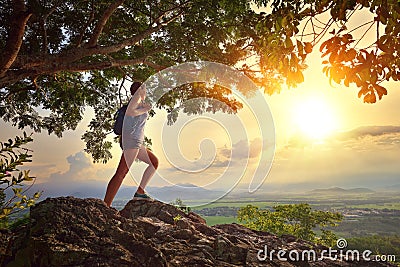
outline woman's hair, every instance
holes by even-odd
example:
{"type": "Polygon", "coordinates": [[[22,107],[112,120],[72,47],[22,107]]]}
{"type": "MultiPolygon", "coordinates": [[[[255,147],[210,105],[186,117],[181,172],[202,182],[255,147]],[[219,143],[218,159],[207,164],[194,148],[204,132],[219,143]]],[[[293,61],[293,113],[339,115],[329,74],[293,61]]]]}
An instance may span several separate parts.
{"type": "Polygon", "coordinates": [[[133,96],[142,84],[141,82],[133,82],[130,88],[131,94],[133,96]]]}

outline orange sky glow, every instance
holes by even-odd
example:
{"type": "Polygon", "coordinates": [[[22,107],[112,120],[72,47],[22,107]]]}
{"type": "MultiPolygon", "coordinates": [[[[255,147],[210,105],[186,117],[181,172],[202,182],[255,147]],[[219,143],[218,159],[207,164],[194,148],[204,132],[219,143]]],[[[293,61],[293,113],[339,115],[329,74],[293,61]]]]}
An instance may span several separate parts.
{"type": "MultiPolygon", "coordinates": [[[[308,67],[304,74],[306,80],[296,88],[284,88],[279,94],[265,95],[274,119],[276,138],[276,149],[271,171],[264,184],[264,188],[272,185],[322,182],[328,187],[342,185],[364,187],[373,186],[379,177],[387,177],[384,183],[388,185],[399,183],[400,173],[400,114],[400,94],[399,85],[394,82],[387,82],[383,84],[388,90],[388,95],[374,104],[366,104],[357,97],[358,89],[353,86],[347,87],[333,83],[322,73],[322,65],[318,45],[306,61],[308,67]]],[[[121,154],[120,147],[116,143],[112,149],[113,159],[106,164],[92,164],[90,156],[83,153],[84,145],[80,138],[87,126],[93,113],[87,109],[84,119],[79,125],[76,131],[67,131],[62,139],[42,133],[33,135],[34,141],[30,148],[34,150],[33,163],[28,166],[38,178],[37,183],[64,180],[61,182],[83,182],[87,180],[94,180],[106,186],[115,169],[121,154]]],[[[195,125],[185,128],[180,139],[183,156],[190,160],[195,160],[202,156],[199,145],[204,138],[210,138],[214,143],[213,147],[205,145],[203,149],[212,151],[220,164],[226,160],[224,149],[231,148],[240,140],[229,140],[229,134],[211,121],[204,124],[195,125]]],[[[161,160],[160,171],[166,174],[171,173],[171,166],[163,155],[162,146],[157,138],[157,126],[165,121],[165,113],[159,112],[157,116],[151,119],[146,127],[146,135],[153,138],[154,150],[161,160]]],[[[223,172],[223,166],[217,166],[206,173],[195,176],[177,172],[173,173],[174,181],[182,183],[191,183],[223,172]]],[[[259,136],[255,124],[248,123],[249,142],[256,150],[259,136]]],[[[2,129],[1,139],[9,138],[21,132],[0,121],[2,129]]],[[[135,177],[140,177],[145,165],[135,164],[132,172],[135,177]]],[[[250,116],[245,108],[236,115],[245,119],[250,116]]],[[[128,177],[123,183],[127,185],[136,185],[133,177],[128,177]]],[[[245,175],[242,182],[249,183],[245,175]]],[[[160,186],[165,184],[151,184],[149,186],[160,186]]],[[[256,163],[250,160],[249,166],[256,163]]],[[[236,167],[240,172],[240,163],[236,167]]],[[[357,17],[353,24],[357,25],[357,17]]]]}

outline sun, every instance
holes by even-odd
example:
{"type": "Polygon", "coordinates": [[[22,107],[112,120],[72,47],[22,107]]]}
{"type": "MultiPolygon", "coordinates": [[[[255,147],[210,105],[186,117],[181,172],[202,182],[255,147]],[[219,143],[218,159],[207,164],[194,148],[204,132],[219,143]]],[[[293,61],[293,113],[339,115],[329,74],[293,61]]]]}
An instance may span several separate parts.
{"type": "Polygon", "coordinates": [[[293,109],[293,116],[294,122],[301,133],[310,138],[318,140],[321,140],[333,133],[337,126],[337,121],[333,111],[328,102],[322,98],[312,98],[299,102],[293,109]]]}

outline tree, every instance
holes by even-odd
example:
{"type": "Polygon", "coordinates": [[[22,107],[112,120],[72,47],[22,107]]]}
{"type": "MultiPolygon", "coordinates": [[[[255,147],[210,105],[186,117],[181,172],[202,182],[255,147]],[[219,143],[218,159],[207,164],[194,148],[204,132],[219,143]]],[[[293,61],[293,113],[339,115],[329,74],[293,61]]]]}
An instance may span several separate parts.
{"type": "Polygon", "coordinates": [[[300,204],[278,205],[273,207],[274,211],[259,209],[257,206],[249,205],[238,210],[238,221],[251,229],[270,232],[279,235],[288,234],[293,235],[301,239],[321,244],[332,247],[335,243],[337,238],[333,232],[325,229],[326,226],[334,226],[344,218],[340,213],[328,212],[316,210],[312,211],[310,205],[305,203],[306,204],[300,204]],[[316,230],[321,232],[320,236],[318,236],[316,230]]]}
{"type": "Polygon", "coordinates": [[[19,171],[17,167],[27,162],[31,162],[32,155],[28,154],[29,150],[20,147],[23,145],[33,141],[33,139],[24,132],[23,136],[17,136],[14,140],[10,139],[6,143],[0,142],[0,219],[0,227],[6,226],[11,215],[12,215],[33,205],[42,193],[38,192],[34,193],[32,197],[29,197],[24,194],[30,187],[24,189],[24,183],[33,181],[36,178],[29,175],[29,170],[19,171]],[[17,172],[17,177],[13,174],[17,172]]]}
{"type": "MultiPolygon", "coordinates": [[[[345,249],[351,250],[355,250],[362,251],[369,250],[373,253],[377,255],[400,255],[400,237],[397,235],[391,235],[387,236],[383,235],[367,235],[365,236],[354,237],[347,239],[348,247],[345,249]]],[[[397,264],[400,261],[397,259],[397,264]]]]}
{"type": "MultiPolygon", "coordinates": [[[[104,140],[112,127],[112,117],[118,106],[127,97],[123,90],[126,81],[144,80],[159,70],[178,63],[196,60],[209,60],[233,66],[250,77],[268,93],[279,92],[282,83],[293,86],[303,81],[303,72],[307,56],[318,43],[325,63],[324,71],[332,81],[347,85],[354,84],[360,88],[359,97],[364,96],[364,102],[372,103],[387,93],[381,82],[385,80],[396,80],[400,78],[398,53],[400,28],[399,4],[397,0],[371,0],[331,1],[292,0],[286,1],[250,0],[187,0],[147,1],[125,0],[108,1],[8,0],[0,6],[0,45],[2,52],[0,63],[0,115],[2,119],[20,128],[28,126],[38,132],[44,129],[61,137],[65,130],[76,128],[85,108],[93,107],[96,114],[83,138],[95,161],[109,159],[111,143],[104,140]],[[367,47],[359,47],[351,29],[346,27],[351,16],[366,9],[375,16],[372,21],[363,23],[369,27],[365,32],[376,26],[376,39],[367,47]],[[270,12],[255,12],[255,7],[271,6],[270,12]],[[45,116],[38,113],[37,108],[48,110],[50,114],[45,116]],[[328,11],[330,19],[325,22],[321,19],[328,11]]],[[[189,85],[190,90],[164,98],[169,103],[159,103],[160,107],[181,103],[200,91],[210,94],[215,91],[199,86],[197,91],[189,85]]],[[[198,106],[194,113],[220,109],[209,103],[198,106]]],[[[227,88],[217,93],[224,103],[231,104],[227,88]]]]}

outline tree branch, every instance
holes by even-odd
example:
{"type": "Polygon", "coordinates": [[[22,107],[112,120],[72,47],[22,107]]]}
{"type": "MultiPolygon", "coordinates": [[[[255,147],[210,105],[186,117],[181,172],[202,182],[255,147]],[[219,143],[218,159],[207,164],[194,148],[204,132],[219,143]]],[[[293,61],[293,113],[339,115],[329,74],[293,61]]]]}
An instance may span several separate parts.
{"type": "Polygon", "coordinates": [[[51,63],[45,64],[28,69],[14,70],[10,70],[7,76],[0,80],[0,88],[24,79],[31,77],[36,77],[40,75],[47,75],[56,73],[62,71],[81,72],[93,70],[99,70],[130,65],[143,64],[153,68],[159,70],[166,68],[165,66],[159,65],[148,60],[149,57],[162,51],[162,49],[153,49],[153,50],[139,58],[127,60],[117,60],[113,59],[106,61],[93,63],[83,62],[71,62],[63,58],[58,59],[58,60],[51,63]]]}
{"type": "MultiPolygon", "coordinates": [[[[169,16],[167,20],[159,20],[156,26],[150,27],[146,30],[117,44],[107,46],[103,46],[87,47],[89,46],[76,47],[60,53],[51,55],[35,54],[37,55],[27,55],[19,56],[12,65],[12,69],[8,70],[7,74],[0,78],[0,87],[9,85],[25,78],[54,73],[61,71],[84,71],[91,70],[92,66],[95,69],[115,67],[120,66],[117,64],[130,65],[131,63],[128,64],[104,62],[98,63],[89,67],[87,63],[78,62],[83,59],[95,55],[108,55],[119,51],[129,46],[133,46],[158,31],[164,26],[172,22],[184,13],[184,10],[181,3],[176,9],[165,11],[169,13],[174,11],[178,11],[174,15],[169,16]]],[[[155,49],[148,53],[140,62],[156,69],[162,69],[165,67],[144,60],[151,55],[160,52],[160,49],[155,49]]]]}
{"type": "Polygon", "coordinates": [[[108,46],[99,46],[90,48],[85,46],[83,47],[77,47],[64,52],[59,54],[49,55],[21,56],[16,60],[12,67],[19,69],[27,69],[49,65],[56,63],[70,63],[81,59],[88,56],[95,55],[106,55],[112,53],[118,52],[126,47],[135,45],[155,32],[159,30],[165,25],[173,21],[183,13],[183,9],[181,11],[167,21],[161,23],[154,27],[149,28],[143,32],[125,40],[117,44],[108,46]]]}
{"type": "Polygon", "coordinates": [[[119,0],[117,1],[108,7],[97,24],[94,30],[93,34],[88,43],[88,47],[93,47],[97,45],[98,39],[104,28],[108,20],[112,14],[124,1],[125,0],[119,0]]]}
{"type": "MultiPolygon", "coordinates": [[[[169,9],[163,11],[158,17],[154,19],[153,23],[158,24],[160,24],[165,17],[170,13],[177,9],[181,9],[181,10],[182,11],[183,6],[184,7],[190,3],[190,1],[186,1],[179,5],[169,9]]],[[[179,12],[181,14],[182,12],[179,12]]]]}
{"type": "Polygon", "coordinates": [[[45,23],[46,23],[44,18],[41,18],[40,20],[40,24],[42,32],[42,36],[43,42],[42,52],[45,54],[47,54],[48,40],[47,33],[47,29],[45,25],[45,23]]]}
{"type": "Polygon", "coordinates": [[[124,85],[126,77],[126,75],[124,75],[120,86],[118,92],[118,93],[119,106],[122,106],[122,101],[121,92],[123,86],[125,89],[124,85]]]}
{"type": "Polygon", "coordinates": [[[13,0],[13,16],[11,20],[7,41],[4,50],[2,54],[2,59],[0,59],[0,78],[4,77],[7,71],[16,59],[22,44],[26,24],[33,12],[26,11],[25,0],[13,0]]]}
{"type": "Polygon", "coordinates": [[[76,46],[76,47],[80,47],[86,30],[92,21],[93,21],[94,17],[94,0],[92,0],[91,3],[91,11],[90,16],[88,20],[80,32],[76,46]]]}
{"type": "Polygon", "coordinates": [[[159,25],[156,27],[150,28],[143,32],[119,43],[114,45],[93,47],[91,48],[85,46],[83,47],[76,47],[64,52],[58,54],[50,55],[41,55],[43,54],[32,56],[20,56],[14,63],[13,67],[17,69],[25,69],[36,68],[48,65],[63,63],[70,63],[92,55],[106,55],[112,53],[117,52],[124,48],[128,46],[132,46],[149,36],[160,29],[163,25],[159,25]]]}
{"type": "Polygon", "coordinates": [[[53,6],[48,13],[43,16],[40,20],[40,24],[42,31],[43,44],[42,51],[44,54],[48,54],[48,40],[46,22],[47,22],[47,18],[56,10],[57,6],[53,6]]]}
{"type": "Polygon", "coordinates": [[[143,64],[148,66],[158,71],[162,70],[166,68],[167,68],[167,66],[161,65],[151,62],[147,60],[145,60],[144,59],[143,64]]]}
{"type": "Polygon", "coordinates": [[[134,59],[128,60],[113,60],[101,62],[91,63],[79,63],[62,66],[59,67],[60,70],[55,69],[55,73],[56,72],[63,70],[77,72],[81,72],[95,70],[102,70],[114,67],[118,67],[130,65],[134,65],[142,63],[145,59],[145,57],[143,58],[134,59]]]}
{"type": "Polygon", "coordinates": [[[354,45],[353,47],[356,48],[357,46],[360,42],[365,36],[372,27],[374,25],[374,21],[372,21],[372,23],[363,34],[359,39],[354,45]]]}
{"type": "Polygon", "coordinates": [[[123,41],[118,44],[113,45],[104,47],[98,47],[94,48],[95,53],[90,53],[93,54],[107,54],[111,53],[116,52],[128,46],[132,46],[136,44],[142,40],[148,37],[153,33],[158,31],[159,30],[164,26],[170,23],[176,19],[181,15],[182,15],[184,11],[182,10],[168,20],[163,22],[159,22],[155,27],[151,27],[146,30],[143,32],[123,41]]]}

